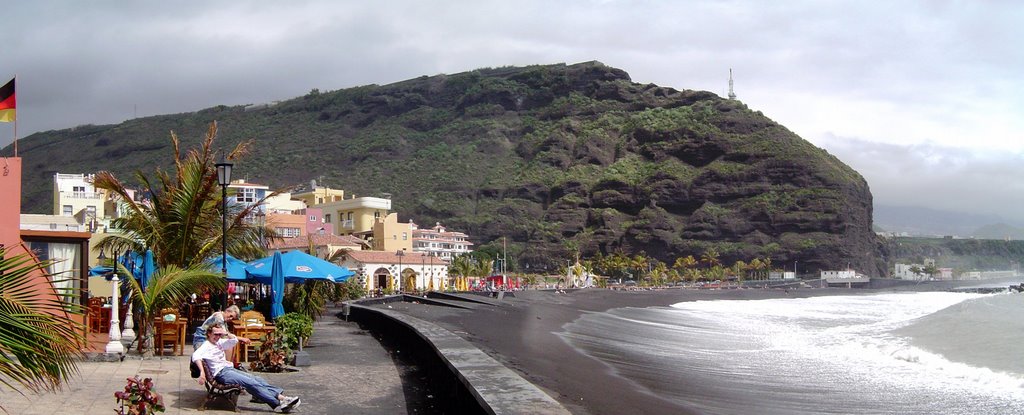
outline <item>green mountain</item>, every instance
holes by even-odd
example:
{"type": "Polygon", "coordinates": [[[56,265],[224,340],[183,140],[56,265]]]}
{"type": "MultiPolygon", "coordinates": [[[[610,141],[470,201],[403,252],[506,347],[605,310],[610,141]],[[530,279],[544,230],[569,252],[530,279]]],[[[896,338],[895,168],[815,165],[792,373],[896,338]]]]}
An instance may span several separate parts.
{"type": "Polygon", "coordinates": [[[305,96],[273,104],[245,107],[218,106],[196,112],[134,119],[117,125],[91,126],[33,134],[19,144],[25,163],[23,208],[28,212],[50,212],[53,174],[109,170],[131,183],[131,172],[171,165],[169,131],[175,131],[186,146],[196,145],[209,122],[218,120],[221,146],[252,138],[256,144],[252,156],[236,165],[236,176],[275,187],[295,186],[312,180],[359,195],[391,194],[400,219],[429,225],[436,221],[468,233],[479,246],[498,244],[506,237],[513,268],[554,269],[576,253],[642,252],[665,261],[689,254],[699,256],[713,247],[725,263],[768,256],[779,268],[798,260],[801,272],[850,266],[872,275],[885,274],[878,241],[872,231],[872,198],[865,180],[847,165],[739,101],[725,100],[712,93],[633,83],[624,71],[595,62],[577,64],[483,69],[451,75],[425,76],[384,86],[372,85],[327,92],[312,91],[305,96]]]}

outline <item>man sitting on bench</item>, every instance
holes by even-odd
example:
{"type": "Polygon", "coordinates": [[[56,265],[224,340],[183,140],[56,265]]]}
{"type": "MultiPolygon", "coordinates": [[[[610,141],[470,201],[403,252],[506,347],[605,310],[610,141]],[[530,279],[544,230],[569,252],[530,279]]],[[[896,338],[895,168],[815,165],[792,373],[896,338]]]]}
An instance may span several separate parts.
{"type": "Polygon", "coordinates": [[[233,363],[226,359],[225,352],[236,346],[239,341],[249,343],[249,338],[239,338],[229,333],[220,323],[215,323],[206,329],[207,339],[192,355],[191,359],[200,368],[199,385],[204,384],[207,376],[211,376],[222,384],[237,384],[243,387],[254,397],[269,405],[274,411],[286,413],[299,406],[301,400],[297,397],[289,397],[282,394],[283,389],[272,386],[260,377],[235,369],[233,363]],[[201,359],[207,359],[213,373],[206,373],[201,359]]]}

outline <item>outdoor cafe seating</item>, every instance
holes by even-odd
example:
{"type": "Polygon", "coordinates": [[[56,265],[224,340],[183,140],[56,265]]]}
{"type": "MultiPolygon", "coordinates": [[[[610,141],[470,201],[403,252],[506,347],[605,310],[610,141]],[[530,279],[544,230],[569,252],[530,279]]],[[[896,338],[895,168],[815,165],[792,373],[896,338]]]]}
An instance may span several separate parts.
{"type": "Polygon", "coordinates": [[[265,316],[261,313],[257,311],[244,311],[238,319],[231,322],[232,330],[236,336],[247,338],[252,341],[248,344],[243,344],[236,348],[238,351],[237,361],[248,362],[252,358],[258,359],[258,353],[263,343],[276,329],[272,323],[267,322],[265,316]]]}
{"type": "Polygon", "coordinates": [[[104,333],[109,332],[111,317],[111,308],[105,304],[103,297],[93,297],[88,300],[87,307],[87,315],[89,331],[95,333],[104,333]]]}
{"type": "Polygon", "coordinates": [[[181,356],[184,352],[185,334],[187,322],[178,316],[178,310],[173,308],[166,308],[161,310],[159,315],[154,322],[154,330],[157,353],[163,355],[168,345],[171,347],[171,353],[181,356]]]}

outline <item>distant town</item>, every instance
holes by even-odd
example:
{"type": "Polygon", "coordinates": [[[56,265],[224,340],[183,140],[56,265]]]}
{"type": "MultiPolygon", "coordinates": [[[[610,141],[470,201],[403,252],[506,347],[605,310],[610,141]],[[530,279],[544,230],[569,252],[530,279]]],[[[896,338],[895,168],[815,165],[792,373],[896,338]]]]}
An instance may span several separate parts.
{"type": "MultiPolygon", "coordinates": [[[[474,245],[469,235],[456,229],[449,229],[443,223],[419,224],[410,219],[403,220],[393,211],[391,198],[348,194],[343,190],[318,185],[315,181],[295,187],[291,192],[274,192],[266,185],[235,179],[228,186],[228,203],[255,210],[252,220],[274,232],[264,245],[268,253],[299,249],[324,258],[329,258],[355,272],[355,280],[369,294],[460,289],[516,288],[524,283],[507,281],[502,269],[493,271],[497,279],[485,277],[460,280],[448,272],[453,259],[472,252],[474,245]]],[[[119,231],[110,227],[113,220],[124,215],[123,207],[105,192],[93,186],[94,175],[56,173],[53,177],[53,214],[21,214],[20,228],[25,238],[44,259],[51,259],[61,251],[53,249],[55,235],[65,235],[73,245],[86,244],[90,251],[106,234],[119,231]]],[[[1016,276],[1016,270],[963,271],[955,274],[953,268],[937,266],[934,259],[926,258],[923,263],[896,263],[891,274],[892,279],[915,281],[932,280],[981,280],[1016,276]]],[[[758,283],[793,284],[798,280],[797,272],[766,268],[765,272],[746,275],[741,271],[717,276],[715,283],[703,286],[723,286],[758,283]]],[[[563,274],[569,274],[557,284],[565,286],[618,285],[627,286],[637,281],[600,277],[577,259],[576,266],[568,266],[563,274]]],[[[853,287],[869,287],[870,278],[853,269],[821,271],[817,284],[853,287]]],[[[93,293],[109,293],[109,283],[101,277],[91,277],[87,287],[93,293]]],[[[97,259],[91,255],[83,260],[91,267],[98,265],[97,259]]],[[[655,283],[673,285],[672,281],[658,279],[655,283]]],[[[884,237],[899,237],[904,235],[880,233],[884,237]]],[[[139,200],[144,197],[134,191],[131,196],[139,200]]],[[[70,262],[62,267],[75,268],[70,262]]]]}

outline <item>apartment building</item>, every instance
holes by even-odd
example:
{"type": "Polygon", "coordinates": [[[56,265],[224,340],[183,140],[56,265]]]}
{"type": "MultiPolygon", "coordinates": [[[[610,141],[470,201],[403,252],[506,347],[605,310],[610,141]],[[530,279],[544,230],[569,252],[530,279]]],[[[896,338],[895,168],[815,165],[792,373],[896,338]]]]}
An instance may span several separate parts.
{"type": "Polygon", "coordinates": [[[449,230],[438,222],[432,228],[420,228],[414,223],[410,222],[412,233],[412,250],[415,252],[423,252],[437,256],[445,260],[449,261],[456,256],[472,252],[471,246],[474,244],[468,241],[468,235],[461,232],[449,230]]]}

